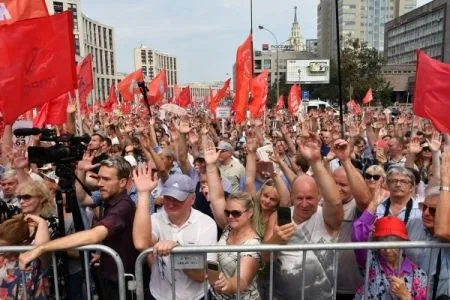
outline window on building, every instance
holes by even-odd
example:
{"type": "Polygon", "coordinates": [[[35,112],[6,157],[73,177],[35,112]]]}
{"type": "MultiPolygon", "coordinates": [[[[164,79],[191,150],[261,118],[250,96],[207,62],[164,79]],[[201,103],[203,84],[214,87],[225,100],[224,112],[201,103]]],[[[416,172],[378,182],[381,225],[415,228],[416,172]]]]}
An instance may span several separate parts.
{"type": "Polygon", "coordinates": [[[73,23],[74,29],[78,30],[78,20],[77,5],[75,4],[69,3],[68,5],[68,9],[72,11],[73,19],[73,23]]]}
{"type": "Polygon", "coordinates": [[[112,29],[109,29],[109,49],[112,50],[113,50],[113,34],[112,29]]]}
{"type": "Polygon", "coordinates": [[[264,69],[271,69],[271,60],[269,60],[265,59],[264,62],[264,69]]]}
{"type": "Polygon", "coordinates": [[[261,69],[262,67],[262,60],[255,60],[254,68],[257,69],[261,69]]]}
{"type": "Polygon", "coordinates": [[[74,35],[75,51],[77,55],[80,55],[80,47],[79,34],[74,34],[74,35]]]}
{"type": "Polygon", "coordinates": [[[54,12],[57,13],[62,13],[64,10],[63,6],[63,2],[55,2],[57,1],[53,2],[54,12]]]}

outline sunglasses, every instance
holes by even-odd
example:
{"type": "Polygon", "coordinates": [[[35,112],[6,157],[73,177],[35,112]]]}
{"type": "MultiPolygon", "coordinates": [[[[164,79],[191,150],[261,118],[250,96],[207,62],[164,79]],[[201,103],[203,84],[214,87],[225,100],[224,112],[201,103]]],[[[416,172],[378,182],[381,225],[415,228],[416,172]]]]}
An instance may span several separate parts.
{"type": "Polygon", "coordinates": [[[246,212],[248,209],[243,211],[235,210],[224,210],[224,213],[227,218],[231,216],[234,218],[238,218],[242,216],[242,214],[246,212]]]}
{"type": "Polygon", "coordinates": [[[431,151],[429,147],[423,147],[423,149],[422,147],[423,151],[431,151]]]}
{"type": "Polygon", "coordinates": [[[19,195],[15,196],[20,200],[22,200],[22,199],[26,201],[27,201],[33,198],[34,197],[33,195],[25,194],[23,195],[19,195]]]}
{"type": "Polygon", "coordinates": [[[376,182],[378,180],[382,177],[379,175],[365,174],[365,179],[370,180],[373,178],[376,182]]]}
{"type": "Polygon", "coordinates": [[[422,204],[422,211],[424,212],[428,209],[429,214],[433,217],[434,217],[436,212],[436,208],[435,207],[431,207],[424,204],[422,204]]]}

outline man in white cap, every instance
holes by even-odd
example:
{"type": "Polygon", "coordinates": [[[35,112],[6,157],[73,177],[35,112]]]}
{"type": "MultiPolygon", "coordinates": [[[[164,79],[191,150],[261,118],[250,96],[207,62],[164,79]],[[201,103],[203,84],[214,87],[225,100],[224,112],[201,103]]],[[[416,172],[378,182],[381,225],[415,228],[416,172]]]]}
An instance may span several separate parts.
{"type": "Polygon", "coordinates": [[[221,173],[221,175],[230,181],[232,188],[231,192],[239,192],[240,178],[245,176],[245,168],[239,161],[239,160],[234,158],[233,155],[234,149],[232,145],[227,142],[222,141],[218,144],[217,148],[220,152],[218,159],[218,163],[219,163],[218,167],[221,173]]]}
{"type": "MultiPolygon", "coordinates": [[[[172,288],[172,280],[169,254],[173,248],[179,245],[215,245],[217,241],[217,226],[212,218],[192,208],[195,198],[195,183],[189,176],[181,174],[173,174],[162,184],[161,195],[163,199],[163,208],[158,212],[150,216],[148,213],[149,209],[149,193],[158,185],[150,168],[140,167],[134,171],[133,177],[138,193],[138,204],[133,226],[133,243],[140,252],[152,246],[156,257],[152,258],[152,268],[150,284],[150,290],[155,300],[173,298],[168,293],[172,288]]],[[[198,269],[174,270],[176,286],[176,300],[200,299],[204,297],[204,288],[203,283],[205,279],[203,265],[198,269]]],[[[214,259],[214,255],[208,255],[208,259],[214,259]]]]}

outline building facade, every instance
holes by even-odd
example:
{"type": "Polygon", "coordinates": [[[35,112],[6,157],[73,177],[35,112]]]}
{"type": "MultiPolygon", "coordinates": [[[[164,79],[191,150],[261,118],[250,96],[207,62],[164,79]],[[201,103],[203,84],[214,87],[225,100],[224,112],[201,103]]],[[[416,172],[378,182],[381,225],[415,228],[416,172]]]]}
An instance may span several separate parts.
{"type": "Polygon", "coordinates": [[[296,7],[295,5],[294,10],[295,8],[294,21],[291,28],[291,36],[288,41],[291,49],[295,51],[303,51],[305,50],[305,46],[304,42],[299,23],[298,24],[297,13],[297,5],[296,7]]]}
{"type": "Polygon", "coordinates": [[[318,54],[318,39],[307,39],[305,42],[305,51],[316,54],[318,54]]]}
{"type": "Polygon", "coordinates": [[[210,83],[188,83],[182,84],[181,83],[180,88],[184,88],[188,86],[189,86],[191,99],[193,103],[197,103],[197,105],[200,105],[205,99],[205,98],[210,96],[210,90],[212,91],[213,95],[215,95],[219,89],[223,87],[224,82],[212,82],[210,83]]]}
{"type": "MultiPolygon", "coordinates": [[[[380,51],[384,51],[384,24],[389,21],[402,15],[416,8],[417,0],[340,0],[338,3],[338,15],[340,34],[343,38],[357,38],[368,43],[368,46],[376,49],[380,51]]],[[[322,58],[332,58],[336,57],[336,33],[335,10],[335,0],[320,0],[318,7],[318,27],[317,25],[319,52],[322,58]]]]}
{"type": "Polygon", "coordinates": [[[115,43],[114,38],[114,29],[97,21],[91,19],[81,12],[81,0],[71,0],[57,1],[45,0],[50,14],[59,13],[67,10],[71,10],[73,14],[75,50],[76,52],[76,62],[80,61],[90,53],[93,57],[94,92],[90,94],[88,101],[95,99],[102,101],[108,97],[109,92],[109,88],[112,84],[117,82],[116,67],[115,43]]]}
{"type": "Polygon", "coordinates": [[[143,45],[135,49],[134,58],[135,70],[142,69],[144,75],[148,81],[152,80],[162,69],[166,70],[168,86],[168,92],[166,95],[167,99],[173,97],[173,89],[174,85],[178,83],[177,61],[176,57],[159,51],[143,45]]]}
{"type": "Polygon", "coordinates": [[[396,65],[411,64],[415,64],[416,60],[416,49],[422,49],[429,55],[434,58],[445,62],[450,63],[450,22],[447,20],[450,12],[450,0],[435,0],[385,24],[385,47],[384,52],[389,64],[396,65]]]}

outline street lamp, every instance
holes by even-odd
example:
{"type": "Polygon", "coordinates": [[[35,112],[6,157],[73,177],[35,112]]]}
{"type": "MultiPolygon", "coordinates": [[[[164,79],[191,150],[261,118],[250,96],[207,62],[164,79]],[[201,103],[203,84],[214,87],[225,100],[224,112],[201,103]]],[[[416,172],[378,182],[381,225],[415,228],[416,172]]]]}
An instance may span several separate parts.
{"type": "Polygon", "coordinates": [[[279,46],[277,37],[276,36],[272,31],[268,29],[261,25],[257,26],[260,30],[264,30],[268,32],[272,35],[275,40],[276,44],[276,76],[277,76],[276,80],[277,96],[277,101],[279,97],[279,50],[278,46],[279,46]]]}

